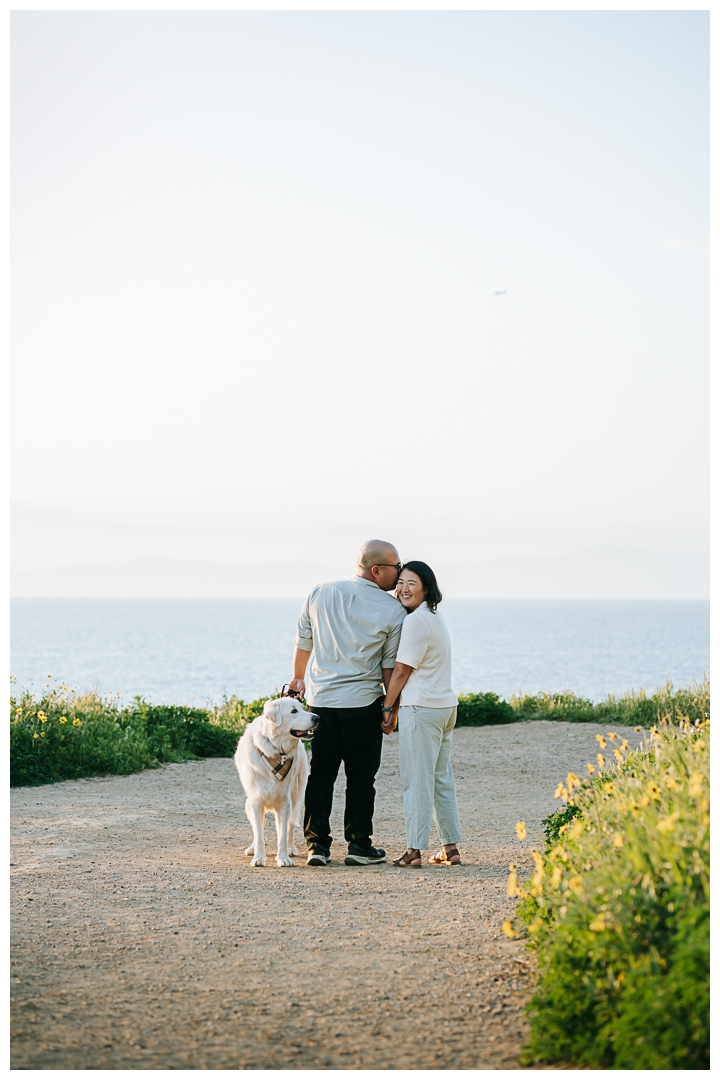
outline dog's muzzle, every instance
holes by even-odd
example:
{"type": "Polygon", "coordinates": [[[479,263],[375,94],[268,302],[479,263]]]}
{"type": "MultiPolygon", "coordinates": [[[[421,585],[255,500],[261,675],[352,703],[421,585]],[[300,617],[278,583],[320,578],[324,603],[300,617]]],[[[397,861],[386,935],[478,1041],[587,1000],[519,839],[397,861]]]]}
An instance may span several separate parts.
{"type": "Polygon", "coordinates": [[[294,737],[304,740],[311,740],[314,736],[316,729],[313,728],[309,729],[291,729],[290,734],[294,737]]]}

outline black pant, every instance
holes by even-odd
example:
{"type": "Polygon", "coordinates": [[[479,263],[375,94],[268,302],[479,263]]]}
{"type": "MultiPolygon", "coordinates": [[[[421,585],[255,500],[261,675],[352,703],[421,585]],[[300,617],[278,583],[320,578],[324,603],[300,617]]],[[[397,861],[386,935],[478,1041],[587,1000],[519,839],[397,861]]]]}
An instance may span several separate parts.
{"type": "Polygon", "coordinates": [[[327,848],[331,846],[330,821],[334,784],[342,761],[346,775],[346,799],[344,821],[345,841],[367,845],[371,842],[375,796],[374,779],[381,763],[382,740],[382,696],[368,706],[357,708],[311,707],[320,719],[312,742],[311,767],[305,795],[304,831],[308,846],[317,843],[327,848]]]}

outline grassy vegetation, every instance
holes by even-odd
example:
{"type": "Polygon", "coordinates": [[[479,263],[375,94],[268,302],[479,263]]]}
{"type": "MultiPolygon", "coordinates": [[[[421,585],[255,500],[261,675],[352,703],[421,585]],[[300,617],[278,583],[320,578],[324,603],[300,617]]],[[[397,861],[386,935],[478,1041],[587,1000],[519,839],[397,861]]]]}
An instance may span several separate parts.
{"type": "Polygon", "coordinates": [[[674,689],[671,682],[648,696],[645,690],[631,691],[621,696],[610,695],[602,702],[596,704],[569,691],[531,695],[513,696],[506,702],[493,693],[459,695],[457,725],[462,726],[483,726],[489,724],[501,724],[525,720],[559,720],[570,722],[612,723],[648,728],[659,723],[666,713],[680,712],[692,721],[703,717],[710,709],[710,682],[704,678],[685,688],[674,689]]]}
{"type": "MultiPolygon", "coordinates": [[[[627,743],[611,732],[598,736],[598,764],[588,763],[592,778],[583,782],[571,772],[555,793],[566,805],[546,820],[545,844],[532,852],[536,874],[520,889],[512,867],[507,892],[521,897],[517,918],[504,923],[505,934],[514,938],[524,924],[531,948],[538,952],[539,984],[528,1008],[532,1031],[523,1063],[529,1065],[569,1063],[592,1068],[635,1069],[709,1069],[709,716],[691,720],[677,707],[650,730],[643,752],[630,753],[627,743]]],[[[518,836],[525,838],[525,824],[518,822],[518,836]]]]}
{"type": "MultiPolygon", "coordinates": [[[[249,703],[232,696],[217,707],[206,709],[184,706],[151,705],[137,697],[129,707],[95,693],[79,694],[61,686],[46,691],[37,701],[29,691],[11,699],[11,782],[12,786],[39,784],[96,775],[123,775],[166,762],[178,762],[210,756],[232,756],[246,724],[261,712],[266,696],[249,703]]],[[[686,689],[673,690],[671,684],[649,697],[636,691],[595,705],[570,693],[525,696],[504,701],[492,692],[459,695],[458,726],[480,726],[512,723],[530,719],[602,722],[612,722],[648,727],[669,709],[679,709],[693,720],[709,710],[709,683],[705,680],[686,689]]]]}

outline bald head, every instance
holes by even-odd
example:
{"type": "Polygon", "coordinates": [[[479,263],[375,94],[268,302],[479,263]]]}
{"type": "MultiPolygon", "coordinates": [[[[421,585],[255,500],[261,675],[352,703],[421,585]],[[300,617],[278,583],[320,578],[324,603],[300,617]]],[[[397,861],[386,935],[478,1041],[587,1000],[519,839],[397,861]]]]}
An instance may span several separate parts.
{"type": "Polygon", "coordinates": [[[375,539],[366,542],[362,545],[358,558],[358,568],[362,570],[370,570],[373,566],[388,563],[394,564],[400,561],[396,548],[388,542],[375,539]]]}
{"type": "Polygon", "coordinates": [[[372,582],[384,591],[388,592],[395,588],[398,576],[398,566],[400,559],[396,548],[391,544],[385,541],[374,539],[363,544],[358,557],[358,576],[372,582]]]}

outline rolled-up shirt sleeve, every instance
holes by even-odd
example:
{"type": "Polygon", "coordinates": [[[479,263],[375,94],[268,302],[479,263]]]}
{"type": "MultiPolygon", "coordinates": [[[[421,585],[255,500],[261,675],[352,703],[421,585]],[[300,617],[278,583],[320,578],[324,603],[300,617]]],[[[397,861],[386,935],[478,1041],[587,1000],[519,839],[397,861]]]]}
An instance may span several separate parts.
{"type": "Polygon", "coordinates": [[[428,636],[424,625],[418,620],[408,616],[402,625],[402,633],[396,657],[396,661],[417,669],[424,659],[428,646],[428,636]]]}
{"type": "Polygon", "coordinates": [[[395,667],[399,644],[400,642],[404,616],[404,613],[395,626],[389,631],[384,644],[381,663],[382,669],[390,669],[395,667]]]}
{"type": "Polygon", "coordinates": [[[309,596],[303,607],[297,626],[294,642],[295,647],[308,652],[313,652],[313,641],[312,624],[310,614],[310,598],[309,596]]]}

